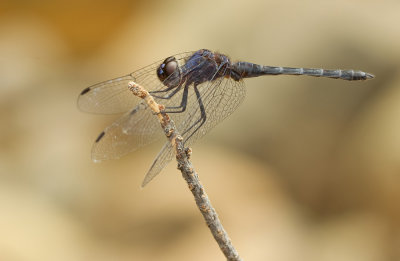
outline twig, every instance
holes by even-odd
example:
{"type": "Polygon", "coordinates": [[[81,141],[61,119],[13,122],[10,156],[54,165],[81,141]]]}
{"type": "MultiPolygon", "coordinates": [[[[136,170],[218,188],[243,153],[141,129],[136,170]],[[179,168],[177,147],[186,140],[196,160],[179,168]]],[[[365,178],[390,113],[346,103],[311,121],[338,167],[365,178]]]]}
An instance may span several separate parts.
{"type": "Polygon", "coordinates": [[[164,111],[165,107],[155,101],[148,91],[143,88],[143,87],[132,81],[128,85],[129,90],[133,91],[133,94],[145,100],[148,105],[157,117],[165,134],[175,149],[178,168],[181,172],[183,177],[187,182],[188,186],[195,198],[196,203],[204,218],[206,223],[222,251],[227,259],[234,261],[242,260],[233,246],[229,237],[222,225],[215,210],[212,206],[204,189],[200,182],[197,174],[189,160],[191,149],[184,147],[183,140],[176,128],[174,123],[164,111]]]}

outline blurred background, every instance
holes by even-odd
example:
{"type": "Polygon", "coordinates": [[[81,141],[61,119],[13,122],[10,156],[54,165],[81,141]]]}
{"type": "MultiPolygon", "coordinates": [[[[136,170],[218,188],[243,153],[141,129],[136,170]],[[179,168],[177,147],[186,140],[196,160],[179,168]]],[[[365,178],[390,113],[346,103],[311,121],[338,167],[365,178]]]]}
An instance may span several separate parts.
{"type": "Polygon", "coordinates": [[[239,109],[193,147],[192,160],[220,217],[236,248],[244,260],[400,260],[400,56],[400,2],[391,0],[381,1],[293,1],[248,0],[244,1],[154,1],[89,1],[1,1],[0,8],[0,260],[11,261],[41,260],[225,260],[208,230],[174,161],[144,189],[140,189],[141,181],[165,140],[153,144],[120,159],[96,164],[90,160],[91,146],[98,134],[118,117],[84,114],[77,109],[76,100],[81,90],[90,85],[129,73],[153,62],[177,53],[205,48],[228,54],[232,60],[242,60],[272,66],[312,67],[357,69],[376,74],[376,79],[364,83],[306,77],[281,76],[250,79],[246,81],[247,97],[239,109]]]}

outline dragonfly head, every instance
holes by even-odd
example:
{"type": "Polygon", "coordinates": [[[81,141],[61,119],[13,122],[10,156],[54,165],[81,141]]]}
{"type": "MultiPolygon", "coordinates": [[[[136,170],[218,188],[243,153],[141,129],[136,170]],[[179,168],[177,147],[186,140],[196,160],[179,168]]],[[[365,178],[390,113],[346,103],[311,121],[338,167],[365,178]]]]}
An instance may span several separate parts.
{"type": "Polygon", "coordinates": [[[175,57],[167,57],[163,62],[158,68],[157,71],[157,75],[158,77],[161,82],[168,87],[176,87],[180,84],[181,80],[181,74],[178,62],[175,57]]]}

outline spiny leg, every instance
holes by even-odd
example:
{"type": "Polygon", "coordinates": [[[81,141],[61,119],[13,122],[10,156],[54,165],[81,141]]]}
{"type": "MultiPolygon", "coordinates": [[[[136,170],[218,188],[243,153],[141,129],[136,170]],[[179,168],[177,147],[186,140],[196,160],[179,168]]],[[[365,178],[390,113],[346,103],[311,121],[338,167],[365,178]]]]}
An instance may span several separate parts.
{"type": "MultiPolygon", "coordinates": [[[[199,126],[197,126],[195,130],[184,140],[184,143],[192,137],[202,126],[205,122],[207,118],[207,117],[204,105],[199,90],[197,89],[197,85],[195,85],[194,88],[199,105],[200,111],[201,114],[199,119],[188,128],[184,131],[182,135],[186,134],[187,133],[200,122],[201,122],[199,126]]],[[[227,63],[221,63],[218,67],[215,73],[212,78],[213,80],[217,74],[222,70],[220,69],[224,69],[226,70],[227,66],[226,68],[227,63]]],[[[207,96],[212,94],[212,92],[211,92],[207,94],[207,96]]]]}
{"type": "Polygon", "coordinates": [[[194,135],[205,122],[207,118],[205,108],[202,101],[200,93],[198,90],[196,85],[195,84],[194,88],[199,105],[200,111],[201,114],[199,119],[183,132],[182,135],[186,134],[188,132],[195,126],[200,122],[201,122],[199,126],[196,127],[192,132],[184,141],[184,143],[194,135]]]}
{"type": "Polygon", "coordinates": [[[179,87],[170,87],[164,90],[156,91],[154,91],[150,92],[151,95],[156,98],[163,99],[169,99],[175,95],[175,94],[181,90],[182,86],[182,85],[177,86],[179,87]],[[166,96],[162,96],[154,95],[154,93],[160,93],[167,92],[172,89],[175,88],[175,90],[166,96]]]}
{"type": "Polygon", "coordinates": [[[187,85],[185,85],[182,97],[181,104],[178,106],[170,107],[166,107],[165,113],[177,113],[184,112],[186,109],[188,96],[188,92],[189,86],[187,85]],[[172,110],[170,109],[181,109],[179,110],[172,110]]]}

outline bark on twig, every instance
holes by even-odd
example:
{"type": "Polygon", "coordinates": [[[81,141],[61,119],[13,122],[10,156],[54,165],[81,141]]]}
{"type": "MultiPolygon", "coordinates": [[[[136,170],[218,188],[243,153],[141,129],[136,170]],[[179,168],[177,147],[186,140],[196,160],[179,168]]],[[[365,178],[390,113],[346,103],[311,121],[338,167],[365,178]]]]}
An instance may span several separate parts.
{"type": "Polygon", "coordinates": [[[174,148],[176,153],[176,159],[178,163],[178,168],[181,172],[183,177],[187,182],[188,186],[195,198],[196,203],[214,237],[227,260],[242,260],[233,246],[229,237],[222,225],[214,208],[213,208],[193,166],[189,159],[192,150],[184,147],[183,140],[170,117],[163,111],[165,107],[161,104],[157,104],[151,95],[143,87],[132,81],[128,85],[129,90],[133,91],[133,94],[145,100],[147,104],[158,118],[166,136],[169,140],[174,148]]]}

